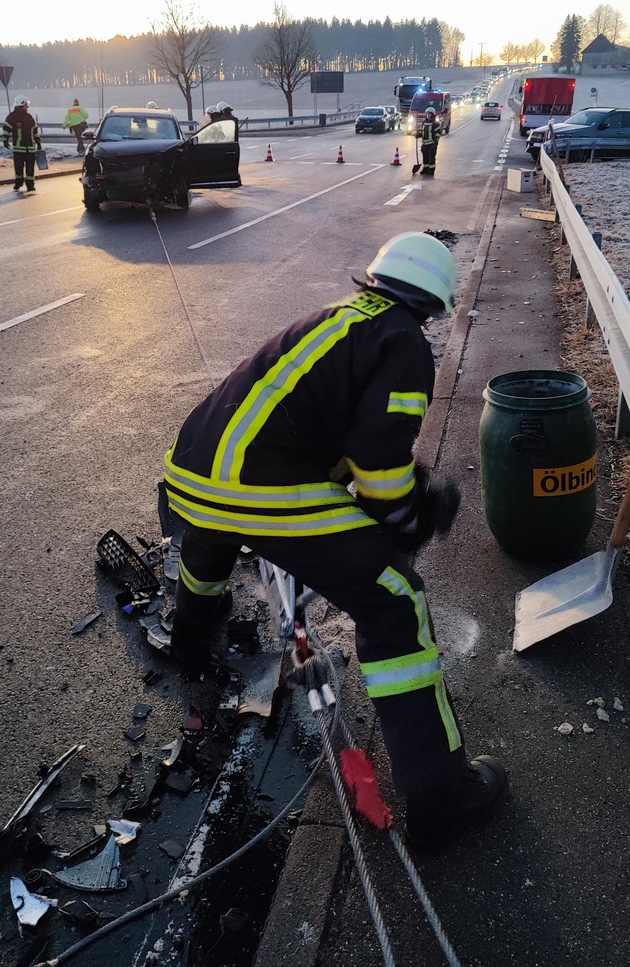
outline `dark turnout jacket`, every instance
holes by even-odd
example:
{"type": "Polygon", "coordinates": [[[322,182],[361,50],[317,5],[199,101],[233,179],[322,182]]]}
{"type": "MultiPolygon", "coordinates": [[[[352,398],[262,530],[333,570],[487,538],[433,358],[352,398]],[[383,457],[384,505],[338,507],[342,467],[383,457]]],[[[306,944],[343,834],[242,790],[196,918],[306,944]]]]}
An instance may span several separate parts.
{"type": "Polygon", "coordinates": [[[307,537],[385,523],[410,501],[415,485],[412,447],[433,392],[434,364],[431,350],[418,321],[403,304],[366,288],[290,326],[262,346],[190,413],[166,459],[166,484],[171,508],[194,526],[247,535],[307,537]],[[340,481],[339,466],[348,468],[354,480],[356,498],[340,481]]]}
{"type": "Polygon", "coordinates": [[[3,141],[6,148],[11,142],[14,152],[35,152],[41,145],[39,130],[35,120],[25,107],[17,107],[6,118],[3,125],[3,141]]]}

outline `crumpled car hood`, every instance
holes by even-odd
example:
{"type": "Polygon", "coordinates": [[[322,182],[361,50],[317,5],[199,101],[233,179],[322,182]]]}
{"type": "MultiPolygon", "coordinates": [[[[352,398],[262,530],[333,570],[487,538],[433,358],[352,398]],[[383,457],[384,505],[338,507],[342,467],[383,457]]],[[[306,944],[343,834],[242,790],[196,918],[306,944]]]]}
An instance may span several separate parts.
{"type": "Polygon", "coordinates": [[[92,148],[94,157],[101,161],[114,160],[137,159],[139,163],[144,159],[149,159],[156,156],[170,152],[183,147],[185,141],[173,140],[150,140],[144,141],[140,140],[128,141],[97,142],[92,148]]]}

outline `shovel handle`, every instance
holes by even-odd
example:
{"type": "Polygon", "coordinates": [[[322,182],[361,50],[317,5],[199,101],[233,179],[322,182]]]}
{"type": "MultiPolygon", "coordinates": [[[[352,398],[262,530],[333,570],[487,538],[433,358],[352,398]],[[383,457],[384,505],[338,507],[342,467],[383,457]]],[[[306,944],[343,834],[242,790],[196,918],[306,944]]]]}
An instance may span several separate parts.
{"type": "Polygon", "coordinates": [[[622,546],[630,527],[630,482],[629,482],[621,505],[614,523],[609,542],[612,547],[617,549],[622,546]]]}

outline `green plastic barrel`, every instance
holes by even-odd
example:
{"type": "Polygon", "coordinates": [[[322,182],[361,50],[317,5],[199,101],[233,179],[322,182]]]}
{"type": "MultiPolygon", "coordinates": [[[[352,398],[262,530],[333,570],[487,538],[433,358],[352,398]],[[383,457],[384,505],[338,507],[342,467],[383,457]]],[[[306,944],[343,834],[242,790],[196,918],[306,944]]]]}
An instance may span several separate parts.
{"type": "Polygon", "coordinates": [[[491,378],[483,393],[485,404],[480,423],[480,454],[484,510],[489,527],[500,546],[514,556],[531,560],[556,560],[572,555],[581,547],[590,532],[595,516],[597,496],[597,439],[595,423],[589,401],[591,393],[584,379],[575,374],[557,371],[536,370],[509,373],[491,378]]]}

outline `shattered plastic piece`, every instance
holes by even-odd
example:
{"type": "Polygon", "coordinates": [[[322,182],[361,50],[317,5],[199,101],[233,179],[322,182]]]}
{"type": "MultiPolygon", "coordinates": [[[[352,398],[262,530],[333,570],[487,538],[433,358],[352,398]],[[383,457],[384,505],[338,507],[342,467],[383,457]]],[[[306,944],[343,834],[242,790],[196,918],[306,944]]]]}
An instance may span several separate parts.
{"type": "Polygon", "coordinates": [[[94,854],[104,841],[107,834],[106,827],[102,827],[102,831],[99,832],[97,827],[94,827],[96,833],[95,837],[86,843],[70,851],[65,851],[56,849],[50,851],[52,855],[65,861],[77,859],[85,853],[90,853],[94,854]]]}
{"type": "Polygon", "coordinates": [[[139,620],[140,625],[145,628],[147,636],[147,641],[154,647],[159,650],[166,649],[170,649],[171,643],[171,634],[164,628],[159,613],[142,616],[139,620]]]}
{"type": "Polygon", "coordinates": [[[108,820],[108,826],[115,835],[116,843],[120,846],[125,845],[134,840],[141,828],[141,823],[124,819],[122,820],[108,820]]]}
{"type": "Polygon", "coordinates": [[[186,770],[185,772],[169,773],[164,782],[165,787],[174,792],[182,796],[187,795],[190,791],[199,781],[197,776],[190,770],[186,770]]]}
{"type": "Polygon", "coordinates": [[[70,888],[91,892],[108,891],[126,889],[127,883],[121,877],[119,848],[113,833],[103,851],[94,858],[76,866],[54,873],[46,870],[54,880],[70,888]]]}
{"type": "Polygon", "coordinates": [[[133,726],[124,731],[124,735],[133,742],[137,742],[146,735],[146,729],[142,726],[133,726]]]}
{"type": "Polygon", "coordinates": [[[152,706],[148,704],[142,703],[137,703],[134,708],[133,713],[133,718],[146,719],[152,710],[152,706]]]}
{"type": "Polygon", "coordinates": [[[588,734],[593,734],[595,730],[586,723],[583,723],[582,728],[583,733],[588,734]]]}
{"type": "Polygon", "coordinates": [[[109,530],[99,541],[97,545],[97,551],[104,565],[108,567],[115,575],[118,581],[122,583],[133,592],[140,592],[153,593],[159,589],[160,585],[154,573],[124,539],[115,530],[109,530]]]}
{"type": "Polygon", "coordinates": [[[166,547],[164,554],[163,563],[164,576],[170,581],[177,582],[179,576],[179,572],[181,553],[181,537],[177,540],[174,536],[166,547]]]}
{"type": "Polygon", "coordinates": [[[190,706],[189,710],[184,719],[182,727],[183,731],[201,731],[203,728],[203,720],[200,714],[195,707],[190,706]]]}
{"type": "Polygon", "coordinates": [[[467,313],[467,314],[469,318],[474,319],[478,317],[479,313],[477,310],[472,310],[467,313]]]}
{"type": "Polygon", "coordinates": [[[151,670],[143,676],[143,682],[150,686],[157,684],[163,677],[163,673],[153,670],[151,670]]]}
{"type": "Polygon", "coordinates": [[[343,778],[349,789],[354,793],[356,810],[379,829],[386,829],[391,827],[393,820],[392,812],[382,798],[378,782],[372,764],[363,750],[359,749],[343,749],[340,754],[343,778]]]}
{"type": "Polygon", "coordinates": [[[66,903],[63,907],[59,907],[59,912],[66,916],[77,926],[86,933],[92,932],[114,919],[113,915],[101,913],[96,910],[83,900],[74,900],[66,903]]]}
{"type": "Polygon", "coordinates": [[[597,718],[602,721],[606,722],[610,722],[610,717],[608,713],[602,708],[598,707],[596,711],[597,718]]]}
{"type": "Polygon", "coordinates": [[[624,711],[624,707],[619,698],[615,696],[614,700],[613,707],[616,711],[624,711]]]}
{"type": "Polygon", "coordinates": [[[50,786],[69,762],[80,752],[85,748],[85,744],[78,744],[72,747],[53,764],[42,779],[34,788],[3,828],[2,833],[8,832],[13,826],[24,818],[31,811],[33,807],[41,798],[50,786]]]}
{"type": "Polygon", "coordinates": [[[17,915],[19,923],[23,925],[35,926],[50,908],[58,906],[58,900],[42,896],[36,893],[31,894],[21,879],[17,877],[11,877],[10,884],[10,890],[12,903],[17,915]]]}
{"type": "Polygon", "coordinates": [[[184,854],[185,850],[183,846],[175,840],[167,840],[157,845],[163,852],[172,859],[177,860],[184,854]]]}
{"type": "Polygon", "coordinates": [[[232,907],[224,914],[220,915],[219,921],[222,937],[226,932],[233,933],[237,933],[244,929],[250,921],[250,916],[246,911],[240,908],[232,907]]]}
{"type": "Polygon", "coordinates": [[[98,610],[90,612],[86,615],[73,626],[70,632],[75,635],[80,633],[98,618],[102,615],[102,611],[98,610]]]}
{"type": "Polygon", "coordinates": [[[565,722],[554,728],[562,735],[569,735],[574,731],[574,727],[568,722],[565,722]]]}
{"type": "Polygon", "coordinates": [[[169,768],[175,763],[183,747],[184,741],[183,737],[181,737],[166,746],[162,747],[162,751],[168,752],[167,757],[161,762],[162,766],[169,768]]]}

